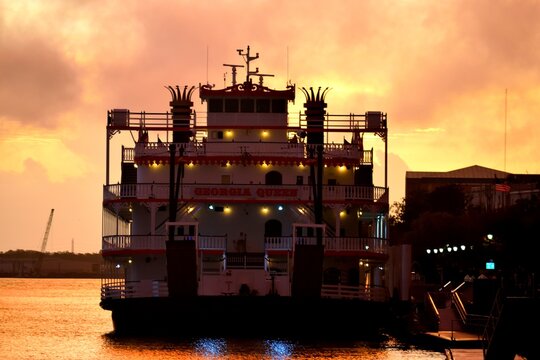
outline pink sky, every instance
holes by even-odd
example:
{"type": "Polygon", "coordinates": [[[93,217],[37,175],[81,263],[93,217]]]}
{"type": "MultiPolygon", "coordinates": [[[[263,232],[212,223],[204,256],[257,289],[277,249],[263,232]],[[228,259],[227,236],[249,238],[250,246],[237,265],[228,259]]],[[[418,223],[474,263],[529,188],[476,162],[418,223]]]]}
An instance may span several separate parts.
{"type": "MultiPolygon", "coordinates": [[[[23,1],[0,0],[0,216],[0,252],[12,249],[40,249],[50,209],[56,208],[47,251],[70,251],[73,239],[76,252],[98,252],[101,245],[101,214],[102,186],[105,180],[105,129],[107,109],[128,108],[134,111],[168,111],[169,94],[164,85],[195,85],[208,82],[223,87],[224,63],[239,63],[236,49],[250,47],[261,56],[255,65],[263,72],[277,75],[266,79],[266,85],[282,89],[288,80],[300,87],[332,87],[326,99],[329,113],[342,114],[379,110],[388,113],[391,202],[399,200],[404,196],[405,171],[446,171],[476,165],[517,173],[540,173],[540,21],[540,3],[536,1],[426,1],[290,1],[272,0],[240,1],[229,0],[167,1],[23,1]]],[[[300,91],[291,112],[298,113],[304,101],[300,91]]],[[[376,159],[381,165],[383,153],[376,153],[376,159]]],[[[111,182],[118,181],[118,172],[113,172],[111,182]]],[[[197,93],[194,101],[200,109],[197,93]]],[[[380,176],[377,185],[384,185],[380,176]]]]}

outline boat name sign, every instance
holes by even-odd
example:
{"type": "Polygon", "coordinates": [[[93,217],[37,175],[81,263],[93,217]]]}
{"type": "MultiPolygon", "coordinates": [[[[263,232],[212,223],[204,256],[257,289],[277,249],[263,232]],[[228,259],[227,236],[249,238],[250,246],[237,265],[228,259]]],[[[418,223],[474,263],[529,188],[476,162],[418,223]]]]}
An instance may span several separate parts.
{"type": "MultiPolygon", "coordinates": [[[[198,187],[194,189],[194,194],[198,196],[231,196],[252,197],[254,196],[251,188],[226,188],[204,187],[198,187]]],[[[262,198],[269,197],[297,197],[298,193],[298,189],[278,188],[258,188],[254,190],[253,188],[255,196],[262,198]]]]}

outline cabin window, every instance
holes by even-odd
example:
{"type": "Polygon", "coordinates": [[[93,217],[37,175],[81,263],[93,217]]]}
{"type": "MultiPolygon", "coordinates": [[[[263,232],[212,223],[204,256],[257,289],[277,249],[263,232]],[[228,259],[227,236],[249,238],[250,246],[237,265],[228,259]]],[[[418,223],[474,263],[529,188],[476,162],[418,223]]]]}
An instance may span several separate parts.
{"type": "Polygon", "coordinates": [[[300,175],[301,176],[297,176],[296,181],[296,185],[303,185],[303,183],[304,177],[300,175]]]}
{"type": "Polygon", "coordinates": [[[254,99],[241,99],[241,112],[245,113],[249,113],[254,112],[255,104],[255,103],[254,99]]]}
{"type": "Polygon", "coordinates": [[[269,171],[265,176],[265,184],[268,185],[281,185],[282,183],[282,174],[276,171],[269,171]]]}
{"type": "Polygon", "coordinates": [[[272,112],[275,113],[287,113],[287,101],[284,99],[273,99],[272,102],[272,112]]]}
{"type": "Polygon", "coordinates": [[[333,186],[337,185],[337,180],[335,179],[328,179],[328,185],[333,186]]]}
{"type": "Polygon", "coordinates": [[[258,99],[256,104],[258,113],[269,113],[270,111],[270,100],[268,99],[258,99]]]}
{"type": "Polygon", "coordinates": [[[210,134],[212,139],[223,139],[223,131],[212,131],[210,134]]]}
{"type": "Polygon", "coordinates": [[[208,112],[223,112],[223,99],[219,98],[215,99],[209,99],[208,104],[208,112]]]}
{"type": "Polygon", "coordinates": [[[221,175],[221,184],[230,184],[231,182],[230,175],[226,174],[228,175],[221,175]]]}
{"type": "Polygon", "coordinates": [[[238,112],[239,108],[239,104],[238,99],[225,99],[225,112],[238,112]]]}

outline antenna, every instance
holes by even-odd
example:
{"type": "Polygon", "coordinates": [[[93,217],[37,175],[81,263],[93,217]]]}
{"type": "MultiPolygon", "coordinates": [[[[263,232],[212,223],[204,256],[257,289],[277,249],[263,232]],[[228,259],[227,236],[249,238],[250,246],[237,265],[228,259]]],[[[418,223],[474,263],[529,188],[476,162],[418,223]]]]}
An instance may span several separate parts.
{"type": "Polygon", "coordinates": [[[208,79],[208,75],[209,59],[209,49],[207,44],[206,55],[206,81],[207,85],[209,83],[208,79]]]}
{"type": "Polygon", "coordinates": [[[259,69],[257,67],[255,71],[250,71],[250,62],[259,58],[259,52],[258,54],[257,52],[255,56],[250,56],[250,47],[248,44],[247,48],[247,52],[245,54],[243,50],[244,49],[237,49],[238,54],[243,57],[246,63],[247,69],[246,82],[249,82],[249,77],[258,73],[259,69]]]}
{"type": "Polygon", "coordinates": [[[506,156],[507,138],[507,89],[505,89],[505,113],[504,132],[504,170],[506,173],[506,156]]]}
{"type": "Polygon", "coordinates": [[[286,60],[286,76],[287,74],[286,81],[286,85],[288,84],[289,80],[289,48],[287,45],[286,60]]]}
{"type": "Polygon", "coordinates": [[[259,85],[262,86],[263,86],[263,77],[274,77],[274,75],[272,74],[257,74],[259,77],[259,85]]]}
{"type": "Polygon", "coordinates": [[[236,68],[239,67],[244,67],[243,65],[229,64],[223,64],[223,66],[231,67],[232,69],[232,84],[233,86],[237,84],[236,79],[237,72],[236,68]]]}

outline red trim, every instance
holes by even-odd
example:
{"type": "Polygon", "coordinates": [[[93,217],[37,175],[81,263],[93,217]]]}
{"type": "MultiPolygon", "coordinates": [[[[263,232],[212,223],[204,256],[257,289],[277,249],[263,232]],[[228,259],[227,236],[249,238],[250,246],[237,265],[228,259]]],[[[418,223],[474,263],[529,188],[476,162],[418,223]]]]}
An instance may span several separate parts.
{"type": "MultiPolygon", "coordinates": [[[[196,165],[220,165],[227,162],[231,165],[260,165],[264,164],[276,166],[297,166],[301,165],[308,166],[315,163],[315,159],[276,156],[251,156],[247,159],[241,156],[196,156],[192,157],[182,157],[177,159],[176,163],[188,164],[192,163],[196,165]]],[[[325,165],[334,167],[341,166],[354,166],[361,165],[360,159],[356,158],[328,158],[323,160],[325,165]]],[[[166,164],[170,164],[170,157],[166,156],[134,156],[134,162],[139,165],[157,163],[166,164]]]]}
{"type": "Polygon", "coordinates": [[[209,254],[213,255],[217,255],[224,254],[225,251],[224,250],[210,249],[199,249],[199,253],[209,254]]]}
{"type": "Polygon", "coordinates": [[[135,255],[158,255],[163,254],[167,251],[164,249],[116,249],[114,250],[102,250],[101,252],[103,257],[110,256],[114,256],[135,255]]]}
{"type": "Polygon", "coordinates": [[[287,250],[269,249],[267,249],[266,252],[269,255],[287,255],[291,253],[291,251],[287,250]]]}
{"type": "MultiPolygon", "coordinates": [[[[179,198],[178,201],[193,203],[231,204],[308,204],[312,204],[312,201],[307,201],[304,199],[298,199],[290,200],[282,198],[278,199],[260,198],[262,199],[230,199],[208,198],[179,198]]],[[[354,204],[378,206],[383,207],[387,207],[388,203],[370,201],[370,200],[341,199],[337,200],[323,200],[323,204],[354,204]]],[[[167,199],[156,199],[158,198],[139,199],[131,197],[129,198],[125,197],[117,199],[104,200],[103,205],[115,203],[134,202],[147,203],[156,202],[161,203],[170,201],[167,199]]]]}

